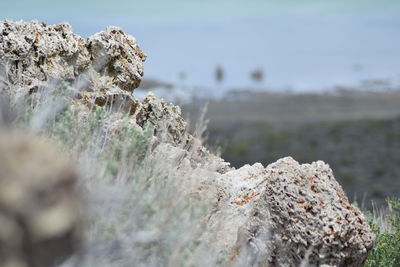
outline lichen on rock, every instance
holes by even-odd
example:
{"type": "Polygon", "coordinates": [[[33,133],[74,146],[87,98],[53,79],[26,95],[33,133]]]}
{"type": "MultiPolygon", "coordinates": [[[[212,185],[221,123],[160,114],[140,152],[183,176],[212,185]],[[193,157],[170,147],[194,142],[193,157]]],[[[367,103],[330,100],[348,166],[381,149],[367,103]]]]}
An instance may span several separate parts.
{"type": "Polygon", "coordinates": [[[269,235],[268,247],[270,255],[266,258],[268,263],[274,266],[298,266],[305,258],[310,265],[339,266],[361,266],[373,244],[374,236],[369,226],[360,210],[350,204],[341,187],[334,178],[332,171],[327,164],[321,161],[301,165],[291,158],[287,157],[267,166],[261,180],[266,182],[262,189],[256,192],[261,196],[252,206],[253,213],[249,218],[241,234],[247,236],[244,240],[239,238],[235,248],[240,252],[243,246],[248,253],[250,244],[258,240],[256,236],[269,235]]]}
{"type": "Polygon", "coordinates": [[[271,171],[265,196],[271,218],[272,228],[276,238],[280,240],[277,247],[282,256],[275,259],[277,264],[290,266],[298,262],[298,257],[305,256],[308,249],[310,263],[329,266],[361,266],[366,258],[367,252],[372,248],[374,237],[368,224],[363,215],[358,208],[350,204],[341,187],[336,181],[332,172],[328,165],[321,161],[301,165],[289,157],[280,160],[268,167],[271,171]]]}
{"type": "Polygon", "coordinates": [[[312,266],[361,266],[367,257],[367,252],[373,247],[374,235],[360,210],[350,204],[341,187],[336,181],[331,170],[328,165],[321,161],[310,164],[300,164],[288,156],[265,167],[258,163],[251,166],[246,165],[237,170],[231,170],[214,179],[213,186],[218,188],[219,196],[217,200],[213,199],[215,208],[209,219],[210,226],[218,229],[214,235],[214,244],[220,249],[230,251],[231,257],[230,264],[235,264],[239,266],[297,266],[304,262],[312,266]]]}

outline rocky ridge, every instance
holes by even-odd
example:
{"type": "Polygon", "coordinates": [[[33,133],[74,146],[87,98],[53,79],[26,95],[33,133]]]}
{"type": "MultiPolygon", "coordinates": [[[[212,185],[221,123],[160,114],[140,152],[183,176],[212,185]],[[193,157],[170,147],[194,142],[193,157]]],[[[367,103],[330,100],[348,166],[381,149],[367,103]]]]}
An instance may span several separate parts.
{"type": "MultiPolygon", "coordinates": [[[[187,186],[182,180],[182,191],[187,191],[190,200],[194,199],[212,204],[213,209],[205,220],[213,232],[204,238],[218,251],[228,251],[231,256],[228,265],[247,266],[297,266],[306,259],[311,266],[361,266],[373,244],[374,237],[362,213],[357,208],[350,204],[341,187],[336,181],[328,165],[320,161],[309,164],[300,164],[290,157],[284,158],[265,167],[259,163],[244,166],[238,169],[231,168],[224,160],[208,152],[197,138],[188,133],[179,107],[167,103],[150,93],[143,101],[137,100],[131,93],[139,85],[143,72],[143,65],[146,55],[141,51],[134,38],[124,33],[121,28],[111,27],[84,40],[73,32],[70,24],[47,25],[35,21],[29,22],[7,20],[0,22],[0,58],[4,79],[0,91],[12,92],[17,97],[34,94],[51,83],[68,82],[74,97],[70,104],[81,111],[82,117],[97,106],[110,106],[117,113],[131,114],[131,127],[142,128],[146,122],[154,126],[152,154],[165,156],[163,160],[173,162],[204,178],[195,185],[187,186]]],[[[117,120],[109,122],[111,129],[117,120]]]]}

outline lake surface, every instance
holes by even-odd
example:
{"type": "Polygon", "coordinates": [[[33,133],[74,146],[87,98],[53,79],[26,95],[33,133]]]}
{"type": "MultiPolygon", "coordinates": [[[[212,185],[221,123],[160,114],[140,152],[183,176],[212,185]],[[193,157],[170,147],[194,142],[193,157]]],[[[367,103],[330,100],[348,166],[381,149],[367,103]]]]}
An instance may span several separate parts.
{"type": "MultiPolygon", "coordinates": [[[[102,30],[108,25],[120,26],[127,32],[135,36],[142,48],[149,55],[145,67],[145,77],[173,83],[182,86],[196,86],[206,88],[217,88],[222,91],[232,88],[268,88],[278,90],[311,91],[322,90],[337,85],[358,85],[361,81],[375,79],[384,79],[400,85],[400,12],[387,8],[378,12],[351,12],[284,12],[247,12],[243,15],[234,14],[206,16],[205,14],[167,15],[162,13],[155,15],[147,15],[131,8],[131,14],[127,11],[104,13],[105,4],[100,1],[103,9],[85,14],[81,11],[76,13],[58,11],[46,12],[10,12],[0,11],[1,18],[26,19],[36,18],[49,23],[70,22],[76,32],[85,37],[102,30]],[[249,73],[258,68],[264,71],[264,79],[260,84],[251,79],[249,73]],[[224,69],[224,82],[216,86],[215,69],[218,64],[224,69]]],[[[90,6],[83,6],[87,11],[90,6]]]]}

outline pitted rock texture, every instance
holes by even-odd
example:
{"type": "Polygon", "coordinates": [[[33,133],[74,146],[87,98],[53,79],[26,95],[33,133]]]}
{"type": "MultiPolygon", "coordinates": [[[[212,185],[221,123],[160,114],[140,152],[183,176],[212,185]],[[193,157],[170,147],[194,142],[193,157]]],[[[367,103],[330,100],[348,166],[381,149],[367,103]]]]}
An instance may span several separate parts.
{"type": "Polygon", "coordinates": [[[366,258],[367,252],[372,248],[374,237],[369,226],[360,210],[350,204],[341,187],[334,178],[332,171],[327,164],[321,161],[302,165],[290,158],[285,158],[269,166],[271,170],[265,197],[271,217],[272,227],[277,238],[282,241],[278,249],[283,257],[276,257],[279,264],[290,266],[298,262],[298,257],[306,254],[307,250],[310,250],[309,260],[312,264],[335,266],[361,266],[366,258]]]}
{"type": "Polygon", "coordinates": [[[187,141],[188,136],[187,131],[187,126],[184,120],[181,115],[181,111],[180,107],[171,104],[167,104],[164,100],[157,98],[153,93],[149,93],[145,99],[143,100],[141,108],[137,115],[137,123],[142,126],[146,121],[154,125],[157,131],[163,131],[157,134],[164,140],[169,140],[176,144],[182,143],[187,141]]]}
{"type": "Polygon", "coordinates": [[[104,31],[96,34],[88,38],[87,47],[93,61],[94,68],[99,72],[105,70],[115,84],[122,89],[127,91],[131,91],[139,86],[144,69],[142,64],[138,64],[145,60],[146,56],[140,49],[133,37],[125,34],[121,28],[115,27],[109,27],[104,31]]]}
{"type": "Polygon", "coordinates": [[[105,91],[104,88],[110,89],[115,87],[122,90],[133,91],[140,83],[143,72],[143,66],[146,56],[140,49],[135,39],[131,36],[125,34],[119,27],[109,27],[104,31],[89,37],[87,41],[72,32],[72,28],[67,22],[55,25],[48,25],[35,21],[27,22],[21,21],[5,20],[0,23],[0,64],[2,68],[4,83],[8,83],[5,89],[21,90],[20,95],[24,95],[35,90],[42,85],[44,81],[56,80],[75,81],[79,76],[85,75],[91,91],[105,91]]]}
{"type": "Polygon", "coordinates": [[[22,90],[19,95],[23,95],[32,88],[39,86],[40,82],[52,78],[67,80],[72,80],[76,75],[76,69],[80,68],[84,62],[77,61],[80,51],[85,49],[85,43],[83,39],[72,32],[72,27],[68,24],[61,24],[50,26],[44,24],[37,21],[27,22],[15,22],[11,20],[0,21],[0,64],[3,70],[2,78],[8,82],[10,86],[15,85],[15,90],[22,90]]]}
{"type": "Polygon", "coordinates": [[[77,234],[80,227],[80,204],[78,194],[74,187],[77,177],[76,171],[71,163],[67,160],[45,138],[21,135],[20,133],[10,132],[12,133],[0,133],[0,266],[38,267],[55,266],[76,251],[79,239],[77,234]]]}
{"type": "Polygon", "coordinates": [[[205,148],[200,140],[188,132],[187,122],[183,119],[180,107],[171,103],[167,103],[150,92],[142,102],[140,102],[136,109],[136,113],[133,115],[136,119],[136,125],[142,127],[147,123],[151,124],[154,129],[155,140],[153,143],[154,147],[164,144],[169,144],[185,152],[181,157],[175,160],[178,161],[189,158],[191,164],[191,168],[197,168],[201,166],[213,169],[219,174],[222,174],[232,169],[229,163],[209,152],[209,150],[205,148]]]}
{"type": "MultiPolygon", "coordinates": [[[[350,204],[341,187],[336,181],[331,170],[328,165],[321,161],[301,165],[291,158],[287,156],[261,170],[259,165],[253,165],[252,172],[247,165],[247,171],[254,174],[241,176],[243,181],[250,179],[255,180],[237,190],[237,186],[226,186],[228,194],[239,200],[224,204],[229,206],[223,210],[229,211],[230,225],[236,225],[238,236],[236,244],[233,248],[233,261],[242,265],[267,264],[267,266],[298,266],[304,261],[313,266],[361,266],[367,257],[367,253],[372,247],[375,238],[362,213],[355,207],[350,204]],[[247,223],[242,224],[245,218],[247,223]]],[[[225,183],[230,183],[233,179],[240,180],[240,175],[234,175],[230,178],[229,171],[223,178],[228,179],[225,183]]],[[[233,185],[241,185],[236,181],[233,185]]],[[[232,240],[227,240],[228,245],[232,240]]]]}

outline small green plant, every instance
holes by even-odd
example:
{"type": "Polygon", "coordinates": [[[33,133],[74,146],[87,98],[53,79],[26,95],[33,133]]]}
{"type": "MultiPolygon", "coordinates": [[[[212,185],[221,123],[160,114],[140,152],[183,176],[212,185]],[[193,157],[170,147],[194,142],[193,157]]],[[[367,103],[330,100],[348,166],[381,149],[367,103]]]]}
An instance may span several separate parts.
{"type": "Polygon", "coordinates": [[[389,207],[389,211],[387,215],[387,220],[389,224],[389,231],[383,231],[375,222],[370,222],[371,228],[375,233],[377,237],[376,242],[374,247],[370,253],[364,266],[371,267],[376,267],[380,266],[385,267],[396,267],[400,266],[400,199],[394,199],[392,200],[387,200],[389,207]]]}

